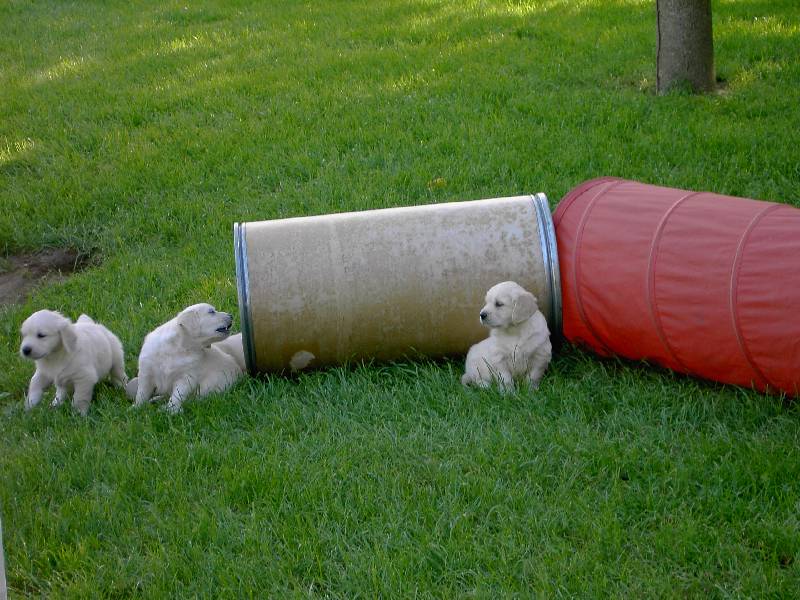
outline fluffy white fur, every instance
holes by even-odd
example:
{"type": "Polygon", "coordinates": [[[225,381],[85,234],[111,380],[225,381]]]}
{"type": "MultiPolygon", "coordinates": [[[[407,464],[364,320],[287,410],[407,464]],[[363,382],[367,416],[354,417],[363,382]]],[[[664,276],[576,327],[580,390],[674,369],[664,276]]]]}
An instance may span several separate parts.
{"type": "Polygon", "coordinates": [[[50,406],[60,406],[69,394],[73,394],[72,406],[83,416],[87,416],[95,384],[110,374],[113,382],[123,388],[128,381],[124,369],[124,355],[122,345],[117,337],[103,325],[96,323],[86,315],[81,315],[74,324],[60,313],[48,310],[39,310],[23,322],[21,329],[22,341],[20,347],[20,355],[35,362],[36,370],[30,382],[24,408],[29,409],[40,403],[44,391],[55,383],[56,395],[50,406]]]}
{"type": "Polygon", "coordinates": [[[163,396],[169,396],[167,411],[174,413],[181,412],[184,400],[193,395],[200,397],[227,389],[242,375],[244,360],[243,352],[239,363],[235,343],[223,350],[216,343],[228,338],[232,321],[231,315],[217,311],[212,305],[203,303],[191,306],[185,309],[174,318],[155,329],[146,336],[139,357],[138,365],[139,369],[138,376],[128,387],[129,395],[135,395],[134,406],[141,406],[150,400],[163,396]]]}
{"type": "Polygon", "coordinates": [[[219,349],[233,357],[242,372],[246,372],[246,366],[243,348],[242,336],[241,332],[228,337],[227,339],[212,344],[212,346],[219,349]]]}
{"type": "Polygon", "coordinates": [[[533,387],[537,387],[550,361],[552,351],[548,327],[543,314],[539,311],[536,297],[514,282],[508,281],[493,286],[486,294],[485,305],[480,312],[480,322],[491,329],[488,338],[472,346],[467,354],[465,371],[461,384],[487,387],[495,380],[502,391],[514,389],[514,379],[526,379],[533,387]]]}

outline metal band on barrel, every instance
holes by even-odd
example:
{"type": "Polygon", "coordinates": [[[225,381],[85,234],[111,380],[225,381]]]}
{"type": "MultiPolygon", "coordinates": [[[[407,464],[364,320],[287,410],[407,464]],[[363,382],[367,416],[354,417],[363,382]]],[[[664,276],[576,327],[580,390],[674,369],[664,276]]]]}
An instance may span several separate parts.
{"type": "Polygon", "coordinates": [[[551,335],[557,339],[561,337],[562,321],[562,305],[558,253],[554,226],[548,200],[544,193],[538,193],[531,197],[537,213],[543,262],[545,267],[547,284],[550,294],[550,315],[551,335]]]}
{"type": "Polygon", "coordinates": [[[252,333],[250,303],[250,295],[245,223],[234,223],[234,249],[236,273],[238,299],[244,356],[247,369],[251,375],[256,375],[256,368],[252,333]]]}

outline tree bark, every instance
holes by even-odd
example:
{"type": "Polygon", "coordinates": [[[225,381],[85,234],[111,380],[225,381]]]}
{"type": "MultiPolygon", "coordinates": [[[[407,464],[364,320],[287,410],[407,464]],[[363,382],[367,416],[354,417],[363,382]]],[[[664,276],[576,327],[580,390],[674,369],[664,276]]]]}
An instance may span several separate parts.
{"type": "Polygon", "coordinates": [[[657,89],[659,94],[663,94],[675,85],[689,85],[694,92],[704,92],[712,90],[715,85],[711,9],[711,0],[656,0],[658,37],[657,44],[657,89]]]}

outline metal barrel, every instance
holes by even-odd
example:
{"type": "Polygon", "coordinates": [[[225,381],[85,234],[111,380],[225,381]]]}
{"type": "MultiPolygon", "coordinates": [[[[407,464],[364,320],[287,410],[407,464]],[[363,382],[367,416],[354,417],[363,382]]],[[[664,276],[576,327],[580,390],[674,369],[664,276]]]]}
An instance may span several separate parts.
{"type": "Polygon", "coordinates": [[[535,294],[554,336],[561,330],[561,295],[556,239],[547,197],[541,194],[234,224],[234,247],[240,316],[246,362],[250,373],[277,372],[341,364],[356,360],[390,360],[419,355],[433,357],[462,354],[487,334],[478,317],[487,289],[500,281],[513,280],[535,294]]]}

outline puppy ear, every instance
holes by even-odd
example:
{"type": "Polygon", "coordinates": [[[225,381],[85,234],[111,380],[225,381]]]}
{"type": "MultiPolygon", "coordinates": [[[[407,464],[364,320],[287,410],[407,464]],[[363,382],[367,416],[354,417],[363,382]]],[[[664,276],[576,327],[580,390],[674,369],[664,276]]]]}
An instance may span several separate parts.
{"type": "Polygon", "coordinates": [[[77,334],[74,325],[69,323],[60,330],[60,334],[62,345],[69,354],[75,351],[77,344],[77,334]]]}
{"type": "Polygon", "coordinates": [[[197,316],[193,310],[189,312],[184,312],[180,313],[177,317],[177,324],[182,328],[191,328],[195,321],[197,316]]]}
{"type": "Polygon", "coordinates": [[[533,316],[538,309],[538,304],[536,298],[531,292],[523,291],[514,299],[511,318],[514,325],[518,325],[533,316]]]}

